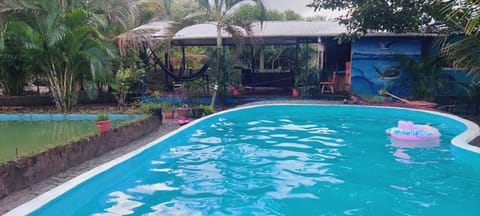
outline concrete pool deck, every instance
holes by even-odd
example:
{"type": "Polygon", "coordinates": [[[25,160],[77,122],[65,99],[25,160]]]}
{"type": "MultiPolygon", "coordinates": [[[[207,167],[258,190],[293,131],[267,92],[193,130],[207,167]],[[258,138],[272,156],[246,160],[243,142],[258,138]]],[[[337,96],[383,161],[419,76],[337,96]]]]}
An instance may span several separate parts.
{"type": "MultiPolygon", "coordinates": [[[[161,136],[162,136],[178,128],[176,121],[165,121],[159,129],[154,132],[149,134],[142,138],[134,141],[129,144],[113,150],[99,157],[78,165],[66,171],[31,186],[26,189],[15,193],[0,200],[0,215],[4,214],[18,206],[66,182],[83,173],[128,153],[149,143],[161,136]]],[[[288,101],[275,101],[257,102],[241,105],[240,106],[269,104],[282,103],[307,104],[343,104],[343,101],[296,101],[290,100],[288,101]]]]}

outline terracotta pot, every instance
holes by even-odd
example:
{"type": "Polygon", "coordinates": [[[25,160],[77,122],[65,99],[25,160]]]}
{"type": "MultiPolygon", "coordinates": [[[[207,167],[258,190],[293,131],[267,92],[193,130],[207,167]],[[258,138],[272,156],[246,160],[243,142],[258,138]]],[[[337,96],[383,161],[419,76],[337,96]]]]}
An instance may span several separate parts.
{"type": "Polygon", "coordinates": [[[100,132],[106,132],[110,130],[110,120],[105,120],[107,121],[98,121],[97,120],[96,125],[100,132]]]}
{"type": "Polygon", "coordinates": [[[234,88],[231,90],[232,96],[238,96],[239,94],[239,90],[235,88],[234,88]]]}
{"type": "Polygon", "coordinates": [[[176,108],[177,114],[177,118],[180,119],[186,119],[188,118],[189,110],[188,108],[178,108],[177,110],[176,108]]]}
{"type": "Polygon", "coordinates": [[[162,110],[163,118],[166,119],[172,119],[174,118],[174,114],[175,110],[162,110]]]}
{"type": "Polygon", "coordinates": [[[292,96],[296,97],[299,96],[299,92],[297,88],[292,88],[292,96]]]}

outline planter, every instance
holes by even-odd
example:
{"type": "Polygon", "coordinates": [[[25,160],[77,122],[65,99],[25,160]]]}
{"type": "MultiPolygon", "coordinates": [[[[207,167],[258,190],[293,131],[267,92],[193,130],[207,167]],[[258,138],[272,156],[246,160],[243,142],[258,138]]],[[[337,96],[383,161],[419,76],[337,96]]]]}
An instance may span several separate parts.
{"type": "Polygon", "coordinates": [[[163,118],[166,119],[172,119],[174,118],[174,114],[175,110],[162,110],[163,118]]]}
{"type": "Polygon", "coordinates": [[[192,118],[196,118],[194,119],[201,118],[203,115],[203,109],[201,108],[193,108],[190,110],[189,117],[192,118]]]}
{"type": "Polygon", "coordinates": [[[96,125],[100,132],[106,132],[110,130],[110,120],[105,120],[107,121],[98,121],[97,120],[96,125]]]}
{"type": "Polygon", "coordinates": [[[292,96],[294,97],[298,97],[299,96],[299,92],[297,88],[292,88],[292,96]]]}
{"type": "Polygon", "coordinates": [[[235,88],[234,88],[231,90],[232,96],[239,96],[239,90],[235,88]]]}
{"type": "Polygon", "coordinates": [[[189,111],[191,111],[187,108],[178,108],[176,109],[177,113],[177,118],[180,119],[187,119],[189,114],[189,111]]]}

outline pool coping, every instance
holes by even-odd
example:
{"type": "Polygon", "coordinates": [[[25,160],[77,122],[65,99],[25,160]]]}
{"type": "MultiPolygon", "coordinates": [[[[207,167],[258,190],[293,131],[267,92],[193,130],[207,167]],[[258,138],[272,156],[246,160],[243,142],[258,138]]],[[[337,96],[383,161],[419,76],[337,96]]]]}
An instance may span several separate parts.
{"type": "Polygon", "coordinates": [[[465,124],[467,128],[466,130],[451,140],[452,145],[473,152],[480,154],[480,148],[469,144],[474,139],[478,136],[480,136],[480,127],[471,121],[462,118],[451,114],[430,110],[424,110],[400,107],[376,106],[355,105],[341,104],[329,104],[311,103],[305,102],[300,104],[296,103],[279,102],[277,103],[267,103],[242,106],[215,113],[204,118],[198,119],[193,121],[189,124],[169,132],[162,136],[157,138],[145,145],[137,149],[108,162],[94,168],[64,183],[52,189],[17,207],[6,213],[5,216],[27,215],[37,210],[46,204],[87,180],[99,174],[104,172],[117,165],[143,152],[155,145],[169,138],[174,135],[187,129],[206,119],[210,118],[230,112],[264,106],[302,105],[307,106],[313,105],[318,106],[337,106],[360,107],[373,107],[391,109],[409,110],[428,113],[447,117],[465,124]]]}

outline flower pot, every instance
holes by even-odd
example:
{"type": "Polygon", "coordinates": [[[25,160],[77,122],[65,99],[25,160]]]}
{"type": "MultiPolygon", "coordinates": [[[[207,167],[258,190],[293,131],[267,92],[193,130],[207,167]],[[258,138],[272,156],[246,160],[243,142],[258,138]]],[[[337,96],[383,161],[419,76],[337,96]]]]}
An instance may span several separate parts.
{"type": "Polygon", "coordinates": [[[232,96],[238,96],[239,94],[239,90],[235,88],[234,88],[231,90],[232,96]]]}
{"type": "Polygon", "coordinates": [[[96,125],[100,132],[106,132],[110,130],[110,120],[105,120],[107,121],[98,121],[97,120],[96,125]]]}
{"type": "Polygon", "coordinates": [[[177,114],[177,118],[180,119],[186,119],[188,118],[189,110],[188,108],[178,108],[177,110],[176,108],[177,114]]]}
{"type": "Polygon", "coordinates": [[[166,119],[172,119],[174,118],[174,114],[175,110],[162,110],[163,118],[166,119]]]}
{"type": "Polygon", "coordinates": [[[297,88],[292,88],[292,96],[295,97],[299,96],[299,92],[297,88]]]}

